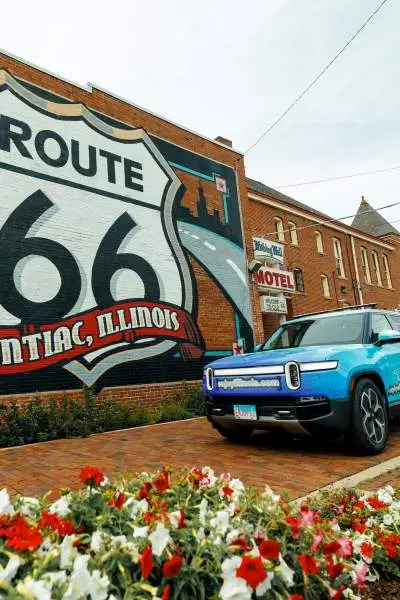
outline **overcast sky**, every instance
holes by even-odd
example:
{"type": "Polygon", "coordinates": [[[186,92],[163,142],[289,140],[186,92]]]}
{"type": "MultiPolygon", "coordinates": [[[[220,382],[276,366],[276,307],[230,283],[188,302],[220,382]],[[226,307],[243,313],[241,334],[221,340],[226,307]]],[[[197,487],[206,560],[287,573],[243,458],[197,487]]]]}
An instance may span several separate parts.
{"type": "MultiPolygon", "coordinates": [[[[89,81],[180,124],[211,138],[221,135],[233,140],[235,149],[245,150],[297,96],[345,43],[379,4],[380,0],[118,0],[112,2],[72,0],[61,6],[47,0],[21,0],[2,6],[2,27],[0,45],[5,50],[82,85],[89,81]]],[[[400,34],[400,0],[389,0],[373,20],[303,100],[246,158],[246,174],[336,217],[356,212],[362,194],[375,207],[400,200],[400,170],[328,183],[284,188],[278,186],[400,165],[400,34]]],[[[382,212],[390,221],[400,219],[399,206],[382,212]]]]}

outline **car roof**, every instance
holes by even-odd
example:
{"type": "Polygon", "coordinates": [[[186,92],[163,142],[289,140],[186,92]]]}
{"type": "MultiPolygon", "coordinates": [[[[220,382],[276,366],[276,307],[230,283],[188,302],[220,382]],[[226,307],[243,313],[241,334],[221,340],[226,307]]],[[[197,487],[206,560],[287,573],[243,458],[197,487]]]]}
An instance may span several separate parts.
{"type": "MultiPolygon", "coordinates": [[[[358,314],[377,313],[392,314],[396,312],[392,310],[372,308],[363,308],[353,308],[332,310],[318,313],[312,313],[304,314],[296,316],[289,320],[285,323],[297,322],[301,320],[306,320],[311,318],[315,319],[322,319],[328,317],[339,317],[345,315],[354,314],[358,314]]],[[[400,315],[400,311],[398,314],[400,315]]]]}

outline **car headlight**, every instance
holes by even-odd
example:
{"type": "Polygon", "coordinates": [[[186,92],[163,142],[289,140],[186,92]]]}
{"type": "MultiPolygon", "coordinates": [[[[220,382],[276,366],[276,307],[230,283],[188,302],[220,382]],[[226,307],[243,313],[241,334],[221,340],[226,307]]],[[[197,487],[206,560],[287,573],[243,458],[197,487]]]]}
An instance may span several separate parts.
{"type": "Polygon", "coordinates": [[[300,371],[302,372],[323,371],[336,369],[338,366],[338,361],[320,361],[318,362],[313,362],[300,364],[300,371]]]}
{"type": "Polygon", "coordinates": [[[214,377],[213,369],[211,368],[207,368],[205,372],[206,384],[207,389],[211,391],[213,389],[214,377]]]}

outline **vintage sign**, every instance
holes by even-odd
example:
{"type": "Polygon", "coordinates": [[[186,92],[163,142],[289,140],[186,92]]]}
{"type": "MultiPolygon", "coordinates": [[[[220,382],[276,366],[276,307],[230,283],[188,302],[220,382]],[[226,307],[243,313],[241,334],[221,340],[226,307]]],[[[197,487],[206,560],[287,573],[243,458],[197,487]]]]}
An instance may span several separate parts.
{"type": "Polygon", "coordinates": [[[293,273],[263,266],[257,272],[257,281],[259,288],[284,291],[290,292],[295,290],[294,283],[293,273]]]}
{"type": "Polygon", "coordinates": [[[287,305],[286,300],[284,297],[260,295],[261,312],[269,313],[286,314],[287,312],[287,305]]]}
{"type": "Polygon", "coordinates": [[[27,91],[4,71],[0,71],[0,167],[2,198],[0,208],[0,375],[38,370],[58,363],[86,383],[91,384],[109,369],[120,363],[141,360],[163,354],[175,347],[184,360],[202,356],[203,340],[194,318],[195,302],[191,270],[179,239],[172,209],[182,182],[143,129],[119,129],[107,124],[80,104],[49,102],[27,91]]]}
{"type": "Polygon", "coordinates": [[[261,260],[265,260],[267,259],[275,261],[282,264],[284,259],[284,247],[280,243],[272,242],[260,237],[253,237],[254,258],[261,260]]]}

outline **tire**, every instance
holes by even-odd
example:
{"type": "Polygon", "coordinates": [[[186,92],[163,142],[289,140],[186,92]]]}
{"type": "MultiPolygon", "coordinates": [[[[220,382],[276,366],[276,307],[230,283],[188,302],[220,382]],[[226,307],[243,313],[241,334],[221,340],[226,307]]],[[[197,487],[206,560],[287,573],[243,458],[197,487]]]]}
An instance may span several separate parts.
{"type": "Polygon", "coordinates": [[[351,422],[348,430],[345,436],[345,444],[350,453],[355,453],[365,455],[371,455],[381,453],[385,448],[387,443],[389,431],[388,424],[388,414],[384,397],[378,386],[370,378],[362,378],[357,383],[354,389],[352,397],[351,416],[351,422]]]}
{"type": "Polygon", "coordinates": [[[235,426],[230,428],[226,427],[222,427],[214,422],[211,422],[216,431],[227,440],[231,442],[240,444],[247,443],[250,439],[253,432],[253,428],[249,427],[241,426],[235,426]]]}

